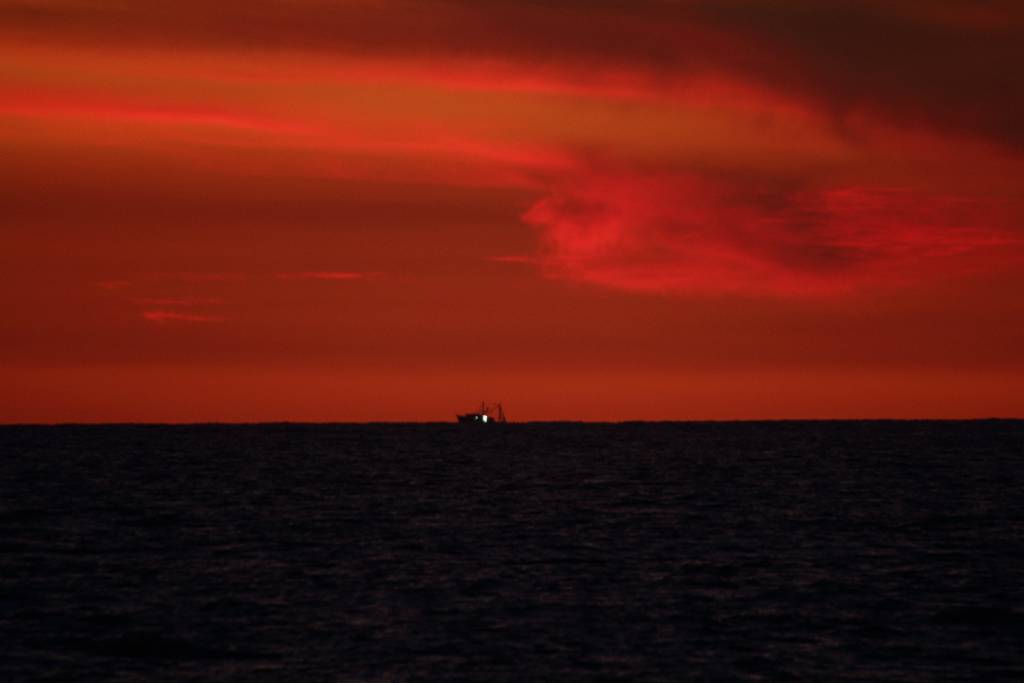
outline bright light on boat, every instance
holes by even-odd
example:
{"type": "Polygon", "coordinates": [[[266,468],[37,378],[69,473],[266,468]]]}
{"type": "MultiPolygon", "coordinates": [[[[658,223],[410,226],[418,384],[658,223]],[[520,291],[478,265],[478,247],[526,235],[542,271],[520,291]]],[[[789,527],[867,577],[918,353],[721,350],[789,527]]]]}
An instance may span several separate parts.
{"type": "Polygon", "coordinates": [[[488,420],[488,415],[484,414],[483,416],[482,414],[482,421],[486,423],[488,420]]]}

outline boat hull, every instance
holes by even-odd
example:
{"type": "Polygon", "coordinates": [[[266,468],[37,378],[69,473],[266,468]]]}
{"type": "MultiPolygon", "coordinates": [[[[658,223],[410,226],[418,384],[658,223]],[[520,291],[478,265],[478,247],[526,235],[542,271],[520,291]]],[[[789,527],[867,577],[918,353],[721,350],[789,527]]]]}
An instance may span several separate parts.
{"type": "Polygon", "coordinates": [[[467,414],[457,415],[458,424],[478,424],[483,425],[494,424],[498,424],[497,420],[491,419],[488,415],[477,413],[467,414]]]}

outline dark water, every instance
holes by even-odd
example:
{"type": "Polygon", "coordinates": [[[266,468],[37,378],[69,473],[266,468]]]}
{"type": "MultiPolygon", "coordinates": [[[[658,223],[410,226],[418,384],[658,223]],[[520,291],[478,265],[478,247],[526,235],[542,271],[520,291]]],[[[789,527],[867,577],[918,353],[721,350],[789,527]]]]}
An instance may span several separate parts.
{"type": "Polygon", "coordinates": [[[488,430],[442,425],[0,427],[0,677],[4,680],[339,680],[865,680],[910,681],[1024,680],[1024,423],[1020,422],[515,425],[488,430]]]}

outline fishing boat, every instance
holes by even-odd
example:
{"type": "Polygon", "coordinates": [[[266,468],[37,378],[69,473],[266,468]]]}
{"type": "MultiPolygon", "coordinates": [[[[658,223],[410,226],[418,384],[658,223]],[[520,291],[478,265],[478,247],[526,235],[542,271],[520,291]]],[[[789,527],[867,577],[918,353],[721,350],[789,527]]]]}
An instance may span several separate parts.
{"type": "Polygon", "coordinates": [[[490,405],[482,401],[478,411],[464,414],[457,414],[458,423],[463,424],[501,424],[506,423],[506,418],[501,403],[490,405]]]}

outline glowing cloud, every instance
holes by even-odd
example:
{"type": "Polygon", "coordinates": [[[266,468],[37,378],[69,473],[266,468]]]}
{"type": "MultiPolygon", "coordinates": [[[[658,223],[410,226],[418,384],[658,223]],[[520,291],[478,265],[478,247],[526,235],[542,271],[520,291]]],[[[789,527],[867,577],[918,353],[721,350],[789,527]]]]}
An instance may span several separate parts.
{"type": "Polygon", "coordinates": [[[1007,221],[1002,207],[959,197],[930,195],[908,190],[863,187],[792,189],[687,176],[655,177],[594,177],[536,202],[523,218],[540,231],[545,247],[542,264],[549,274],[623,289],[641,291],[813,295],[838,292],[869,285],[882,286],[910,282],[942,268],[961,267],[953,258],[984,250],[1002,249],[989,262],[1019,257],[1019,240],[1004,227],[1007,221]]]}

